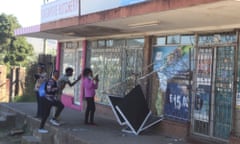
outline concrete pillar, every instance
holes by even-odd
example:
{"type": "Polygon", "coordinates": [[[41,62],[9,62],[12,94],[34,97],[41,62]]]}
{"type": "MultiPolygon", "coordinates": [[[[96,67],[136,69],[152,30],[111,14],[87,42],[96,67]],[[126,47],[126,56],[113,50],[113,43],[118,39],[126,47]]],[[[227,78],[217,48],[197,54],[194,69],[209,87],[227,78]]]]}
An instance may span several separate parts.
{"type": "MultiPolygon", "coordinates": [[[[152,66],[150,66],[152,62],[151,58],[152,56],[152,43],[153,37],[151,36],[145,36],[144,40],[144,44],[143,61],[143,76],[145,76],[151,72],[152,70],[152,66]]],[[[147,75],[147,77],[141,80],[142,87],[144,95],[145,95],[147,100],[150,105],[151,101],[151,94],[149,77],[147,75]]]]}
{"type": "Polygon", "coordinates": [[[47,39],[43,39],[43,54],[46,54],[47,52],[47,39]]]}

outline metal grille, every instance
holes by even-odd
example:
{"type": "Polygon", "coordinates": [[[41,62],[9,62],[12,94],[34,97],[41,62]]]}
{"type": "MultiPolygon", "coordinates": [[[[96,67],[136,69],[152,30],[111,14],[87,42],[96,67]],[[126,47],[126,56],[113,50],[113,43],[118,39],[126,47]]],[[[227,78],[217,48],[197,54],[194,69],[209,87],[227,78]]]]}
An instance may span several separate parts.
{"type": "Polygon", "coordinates": [[[103,97],[101,92],[108,87],[109,87],[117,82],[121,79],[121,48],[101,48],[97,49],[92,49],[91,56],[91,66],[93,70],[94,73],[99,75],[100,82],[99,83],[99,87],[97,93],[97,101],[102,102],[104,102],[103,103],[107,101],[105,97],[103,97]]]}
{"type": "Polygon", "coordinates": [[[212,54],[213,52],[211,48],[199,48],[197,60],[197,86],[195,95],[194,100],[194,109],[193,113],[194,121],[194,130],[195,132],[208,135],[209,133],[209,124],[210,109],[211,89],[211,83],[212,63],[212,54]]]}
{"type": "Polygon", "coordinates": [[[214,137],[220,139],[228,139],[230,134],[232,122],[232,108],[234,92],[233,81],[234,83],[234,46],[220,46],[216,46],[204,47],[198,49],[197,63],[196,84],[196,90],[194,100],[193,123],[194,121],[194,132],[214,137]]]}
{"type": "Polygon", "coordinates": [[[124,77],[129,78],[124,82],[127,83],[123,85],[125,85],[125,90],[124,94],[128,93],[131,89],[133,89],[136,84],[138,79],[141,75],[142,70],[142,66],[143,60],[142,62],[143,54],[143,53],[141,49],[138,48],[140,47],[128,47],[125,49],[126,59],[126,69],[124,73],[126,76],[124,77]]]}
{"type": "Polygon", "coordinates": [[[233,87],[234,75],[233,77],[234,69],[234,47],[230,46],[229,47],[225,46],[227,47],[221,47],[217,48],[216,68],[215,77],[215,86],[214,91],[215,95],[214,116],[213,118],[214,122],[213,121],[214,127],[214,136],[219,138],[228,139],[230,134],[232,118],[232,103],[233,91],[233,87]]]}
{"type": "Polygon", "coordinates": [[[107,104],[108,101],[106,95],[124,96],[127,92],[135,86],[135,83],[137,78],[137,74],[141,73],[142,68],[143,52],[143,47],[126,46],[124,45],[124,41],[120,42],[121,41],[116,41],[111,47],[107,46],[102,46],[100,47],[96,46],[91,48],[91,69],[92,67],[94,73],[99,75],[100,82],[99,83],[99,87],[97,91],[97,101],[101,103],[107,104]]]}

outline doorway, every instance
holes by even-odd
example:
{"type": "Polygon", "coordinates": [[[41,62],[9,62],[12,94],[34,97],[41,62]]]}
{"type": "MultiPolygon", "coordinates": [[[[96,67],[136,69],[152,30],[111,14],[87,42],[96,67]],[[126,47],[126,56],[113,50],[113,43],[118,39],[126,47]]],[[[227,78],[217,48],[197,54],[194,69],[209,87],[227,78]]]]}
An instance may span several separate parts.
{"type": "Polygon", "coordinates": [[[199,134],[204,135],[218,139],[226,140],[229,138],[232,124],[232,111],[234,92],[234,76],[235,66],[234,57],[235,59],[236,46],[232,45],[211,45],[213,46],[202,47],[198,47],[197,53],[196,68],[196,73],[194,86],[193,110],[192,114],[193,128],[193,132],[199,134]]]}

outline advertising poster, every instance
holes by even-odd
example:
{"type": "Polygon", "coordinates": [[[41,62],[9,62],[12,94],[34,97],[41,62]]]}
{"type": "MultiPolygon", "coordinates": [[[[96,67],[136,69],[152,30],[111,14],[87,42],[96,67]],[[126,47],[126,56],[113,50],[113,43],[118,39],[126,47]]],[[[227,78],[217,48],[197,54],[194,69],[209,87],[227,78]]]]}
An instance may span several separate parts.
{"type": "MultiPolygon", "coordinates": [[[[236,107],[239,111],[240,109],[240,84],[238,81],[237,86],[236,99],[236,107]]],[[[238,71],[238,75],[240,76],[240,68],[238,71]]]]}
{"type": "Polygon", "coordinates": [[[236,95],[236,107],[239,111],[240,109],[240,94],[239,89],[236,95]]]}
{"type": "Polygon", "coordinates": [[[157,75],[159,80],[159,90],[157,96],[156,95],[155,107],[159,115],[161,111],[163,106],[160,104],[163,104],[163,98],[165,94],[166,99],[171,100],[165,106],[164,113],[172,117],[173,117],[186,120],[188,119],[188,105],[187,107],[189,100],[189,91],[187,90],[188,82],[189,70],[190,68],[189,63],[192,46],[162,46],[158,47],[155,47],[153,51],[153,68],[156,73],[157,71],[157,75]],[[169,83],[167,82],[174,78],[182,79],[179,83],[169,83]]]}
{"type": "Polygon", "coordinates": [[[156,70],[159,79],[160,87],[161,91],[166,91],[167,85],[167,80],[169,80],[175,77],[182,78],[186,78],[186,77],[189,73],[189,67],[190,69],[189,62],[189,55],[191,51],[192,46],[179,46],[181,47],[173,46],[160,46],[162,47],[158,47],[154,48],[153,55],[153,68],[155,72],[156,70]]]}
{"type": "Polygon", "coordinates": [[[196,120],[205,121],[203,122],[208,122],[209,120],[209,113],[210,109],[209,104],[210,104],[209,99],[210,101],[211,87],[208,85],[199,85],[197,89],[197,90],[194,103],[194,119],[196,120]]]}
{"type": "Polygon", "coordinates": [[[188,86],[184,84],[172,83],[168,83],[167,88],[165,102],[165,107],[164,112],[165,116],[186,121],[189,119],[189,92],[187,87],[188,86]]]}
{"type": "Polygon", "coordinates": [[[201,83],[206,85],[210,85],[211,81],[212,64],[212,49],[208,49],[204,48],[206,49],[199,49],[199,52],[197,62],[198,63],[197,70],[197,79],[198,83],[201,83]]]}

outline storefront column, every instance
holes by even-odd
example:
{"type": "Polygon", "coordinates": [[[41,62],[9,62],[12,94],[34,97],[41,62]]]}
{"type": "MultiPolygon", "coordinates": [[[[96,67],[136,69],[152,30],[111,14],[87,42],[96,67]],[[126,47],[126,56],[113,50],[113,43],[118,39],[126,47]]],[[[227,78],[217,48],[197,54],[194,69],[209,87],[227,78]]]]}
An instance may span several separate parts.
{"type": "MultiPolygon", "coordinates": [[[[82,43],[82,56],[81,63],[82,61],[81,68],[83,71],[86,65],[87,51],[87,40],[83,40],[82,43]]],[[[83,108],[83,86],[81,82],[80,87],[80,98],[79,102],[80,100],[80,106],[82,110],[83,108]]],[[[84,71],[80,72],[83,73],[83,72],[84,71]]]]}
{"type": "MultiPolygon", "coordinates": [[[[143,61],[143,74],[141,75],[146,76],[148,75],[146,74],[149,74],[152,70],[151,63],[152,63],[151,59],[152,55],[152,44],[153,36],[145,36],[144,39],[144,44],[143,61]]],[[[150,87],[150,83],[148,78],[146,77],[147,78],[143,78],[141,82],[144,95],[145,95],[148,102],[149,105],[151,101],[150,92],[151,94],[150,87]]]]}
{"type": "Polygon", "coordinates": [[[56,67],[55,65],[56,70],[58,70],[59,72],[60,68],[61,56],[61,47],[62,45],[59,41],[57,44],[57,48],[56,61],[56,67]]]}

